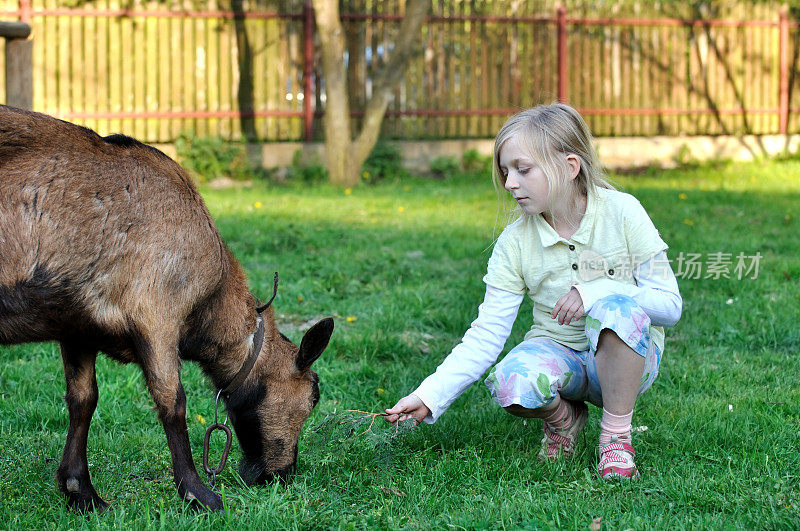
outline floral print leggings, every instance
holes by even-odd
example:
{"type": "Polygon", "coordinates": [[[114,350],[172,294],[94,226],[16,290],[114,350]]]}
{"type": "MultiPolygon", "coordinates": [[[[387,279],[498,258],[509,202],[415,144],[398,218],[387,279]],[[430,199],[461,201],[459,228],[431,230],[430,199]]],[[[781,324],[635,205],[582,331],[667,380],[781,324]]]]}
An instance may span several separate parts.
{"type": "Polygon", "coordinates": [[[505,358],[494,367],[485,381],[495,401],[502,407],[516,404],[529,409],[536,409],[550,404],[558,393],[565,399],[576,401],[587,401],[602,407],[602,394],[595,364],[595,355],[601,331],[606,328],[613,331],[636,352],[646,359],[639,392],[639,396],[650,388],[657,375],[662,354],[650,337],[650,319],[644,311],[632,298],[621,295],[611,295],[599,300],[586,315],[585,329],[590,350],[576,351],[545,337],[535,337],[525,341],[511,350],[505,358]]]}

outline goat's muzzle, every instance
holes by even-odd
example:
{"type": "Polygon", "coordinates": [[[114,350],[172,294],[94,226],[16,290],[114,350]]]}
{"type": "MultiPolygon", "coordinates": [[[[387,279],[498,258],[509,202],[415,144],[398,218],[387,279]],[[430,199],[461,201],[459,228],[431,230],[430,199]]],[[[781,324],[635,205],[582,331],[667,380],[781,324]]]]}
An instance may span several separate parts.
{"type": "Polygon", "coordinates": [[[289,465],[274,471],[266,471],[264,465],[259,463],[252,463],[245,459],[242,460],[239,466],[239,473],[245,483],[251,486],[277,483],[286,484],[290,476],[295,472],[297,464],[296,456],[294,462],[289,465]]]}

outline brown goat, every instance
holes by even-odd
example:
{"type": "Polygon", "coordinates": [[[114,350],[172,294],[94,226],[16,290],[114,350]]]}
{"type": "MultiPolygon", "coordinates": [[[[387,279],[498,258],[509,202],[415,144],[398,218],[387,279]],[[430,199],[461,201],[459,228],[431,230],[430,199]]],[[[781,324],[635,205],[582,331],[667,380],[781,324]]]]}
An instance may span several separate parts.
{"type": "Polygon", "coordinates": [[[181,360],[196,361],[222,395],[244,456],[239,472],[249,484],[284,479],[296,467],[299,431],[319,398],[318,377],[310,368],[326,347],[334,326],[331,318],[320,321],[305,334],[299,348],[277,331],[271,307],[259,313],[255,299],[249,292],[244,273],[223,242],[201,198],[183,169],[160,151],[122,135],[101,137],[91,130],[36,113],[0,105],[0,344],[46,341],[59,341],[65,371],[69,426],[63,458],[57,472],[58,483],[70,506],[79,510],[102,510],[107,506],[90,483],[86,451],[89,426],[99,397],[94,368],[98,350],[123,363],[136,362],[142,369],[159,418],[165,430],[178,492],[184,499],[210,509],[222,509],[221,498],[201,482],[193,462],[186,421],[186,399],[180,376],[181,360]]]}

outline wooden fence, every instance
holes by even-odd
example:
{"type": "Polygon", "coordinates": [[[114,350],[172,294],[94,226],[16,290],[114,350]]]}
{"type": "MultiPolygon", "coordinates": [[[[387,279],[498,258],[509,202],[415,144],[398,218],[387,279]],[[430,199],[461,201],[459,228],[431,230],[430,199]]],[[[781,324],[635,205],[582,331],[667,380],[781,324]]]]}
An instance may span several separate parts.
{"type": "MultiPolygon", "coordinates": [[[[705,10],[664,1],[662,11],[652,11],[647,2],[625,4],[628,11],[591,9],[576,0],[560,12],[552,1],[477,1],[432,0],[434,11],[423,31],[424,51],[412,64],[388,111],[383,133],[390,138],[490,138],[512,111],[562,98],[581,110],[597,136],[800,133],[800,92],[796,75],[800,35],[795,11],[782,11],[778,4],[743,2],[724,9],[709,1],[705,10]]],[[[301,0],[71,0],[0,0],[0,18],[26,21],[34,28],[34,109],[87,125],[103,133],[124,132],[150,142],[168,142],[184,131],[233,139],[268,141],[320,139],[325,98],[311,11],[301,0]]],[[[343,18],[349,38],[347,58],[351,100],[356,118],[370,94],[372,79],[391,51],[392,36],[399,26],[402,0],[354,0],[343,3],[343,18]]],[[[0,67],[0,98],[5,98],[0,67]]]]}

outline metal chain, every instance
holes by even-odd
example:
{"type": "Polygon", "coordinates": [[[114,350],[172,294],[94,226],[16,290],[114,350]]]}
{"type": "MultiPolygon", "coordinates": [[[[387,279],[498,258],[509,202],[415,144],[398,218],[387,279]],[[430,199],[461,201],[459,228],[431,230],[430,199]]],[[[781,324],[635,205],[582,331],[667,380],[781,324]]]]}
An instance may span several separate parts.
{"type": "Polygon", "coordinates": [[[204,438],[203,449],[203,465],[204,469],[209,476],[210,487],[214,490],[215,484],[216,476],[224,470],[232,441],[232,433],[230,429],[227,425],[228,417],[226,409],[226,417],[224,423],[218,423],[218,406],[222,391],[221,389],[217,394],[215,402],[214,423],[207,428],[204,438]],[[216,430],[222,430],[226,435],[226,440],[219,465],[216,467],[209,466],[209,454],[210,440],[211,434],[216,430]]]}

